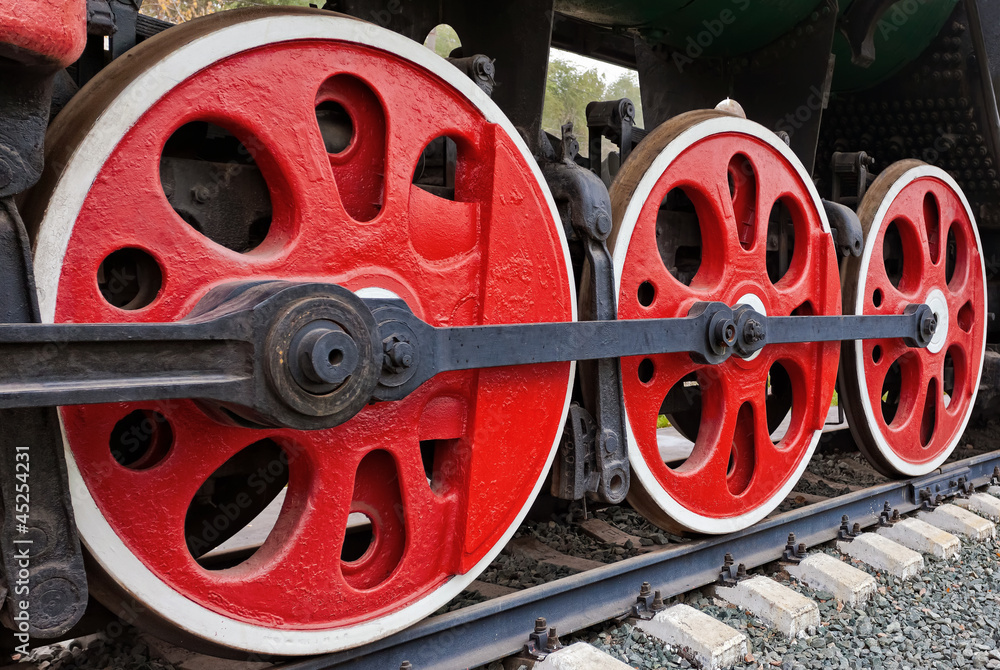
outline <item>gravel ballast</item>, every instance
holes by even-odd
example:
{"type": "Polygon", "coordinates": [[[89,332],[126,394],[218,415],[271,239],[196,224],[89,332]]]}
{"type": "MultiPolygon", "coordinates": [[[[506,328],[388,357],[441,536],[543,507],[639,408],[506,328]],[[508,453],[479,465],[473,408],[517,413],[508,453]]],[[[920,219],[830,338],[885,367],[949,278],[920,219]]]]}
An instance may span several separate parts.
{"type": "MultiPolygon", "coordinates": [[[[762,670],[775,667],[783,670],[884,668],[888,670],[908,670],[966,668],[1000,669],[1000,545],[994,540],[966,544],[957,559],[945,561],[925,556],[929,564],[923,573],[905,581],[876,572],[859,563],[854,566],[872,573],[879,587],[870,603],[859,609],[843,606],[830,593],[810,590],[775,569],[750,572],[775,576],[796,590],[817,600],[822,624],[805,637],[791,640],[769,628],[760,620],[717,599],[701,590],[688,593],[683,601],[746,634],[750,648],[738,670],[762,670]]],[[[690,662],[625,622],[620,625],[590,630],[572,638],[584,640],[641,669],[692,667],[690,662]]],[[[827,547],[822,550],[840,559],[839,553],[827,547]]]]}

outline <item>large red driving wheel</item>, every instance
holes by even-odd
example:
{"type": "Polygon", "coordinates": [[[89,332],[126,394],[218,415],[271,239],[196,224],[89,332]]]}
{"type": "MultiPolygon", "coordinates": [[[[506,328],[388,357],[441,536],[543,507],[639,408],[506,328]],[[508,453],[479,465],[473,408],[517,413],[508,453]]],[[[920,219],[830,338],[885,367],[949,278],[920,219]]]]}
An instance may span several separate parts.
{"type": "MultiPolygon", "coordinates": [[[[272,279],[336,283],[356,292],[401,297],[421,319],[440,326],[573,320],[576,306],[566,243],[554,204],[526,147],[499,109],[465,76],[421,45],[370,24],[320,11],[280,9],[230,12],[191,22],[151,39],[106,69],[61,113],[48,140],[50,168],[27,210],[36,241],[36,264],[43,319],[50,322],[173,321],[184,317],[213,286],[232,281],[272,279]],[[178,201],[218,197],[214,191],[252,177],[248,167],[227,169],[214,182],[183,186],[183,171],[168,180],[160,157],[190,123],[206,123],[232,133],[260,171],[270,202],[270,218],[228,238],[183,211],[178,201]],[[431,143],[447,136],[459,155],[453,189],[415,186],[431,143]],[[348,137],[338,145],[317,123],[333,116],[348,137]]],[[[124,598],[144,620],[191,643],[274,655],[311,654],[353,647],[400,630],[439,608],[472,581],[512,535],[542,483],[567,411],[573,364],[563,363],[442,374],[402,401],[373,404],[338,428],[311,432],[258,428],[192,400],[61,408],[73,499],[82,540],[93,559],[97,593],[118,608],[124,598]],[[244,561],[220,568],[198,559],[231,533],[226,524],[280,492],[288,482],[278,520],[263,545],[244,561]],[[359,549],[347,529],[350,515],[370,537],[359,549]],[[140,441],[142,454],[126,454],[140,441]]],[[[214,129],[208,139],[221,147],[231,140],[214,129]]]]}
{"type": "MultiPolygon", "coordinates": [[[[710,110],[682,115],[656,129],[627,160],[611,189],[614,214],[613,252],[621,319],[685,317],[699,301],[720,301],[730,305],[747,304],[770,316],[840,313],[840,301],[836,259],[827,222],[811,180],[794,155],[773,133],[747,120],[710,110]]],[[[633,479],[629,499],[642,513],[661,526],[706,533],[724,533],[747,527],[765,516],[787,495],[807,464],[826,418],[836,377],[838,344],[769,345],[747,361],[733,357],[718,366],[699,364],[688,353],[626,358],[621,363],[633,479]],[[686,400],[680,433],[694,439],[690,452],[669,463],[658,445],[656,426],[659,413],[678,417],[677,399],[686,400]]]]}
{"type": "Polygon", "coordinates": [[[984,359],[987,318],[985,269],[980,238],[969,203],[954,180],[944,171],[913,159],[895,163],[878,176],[864,197],[859,212],[866,242],[861,258],[849,258],[844,270],[844,309],[857,314],[901,314],[908,304],[927,303],[938,318],[938,327],[928,348],[909,348],[900,340],[869,340],[845,343],[843,348],[844,402],[850,427],[861,450],[876,468],[891,477],[924,475],[941,466],[957,445],[973,410],[984,359]]]}

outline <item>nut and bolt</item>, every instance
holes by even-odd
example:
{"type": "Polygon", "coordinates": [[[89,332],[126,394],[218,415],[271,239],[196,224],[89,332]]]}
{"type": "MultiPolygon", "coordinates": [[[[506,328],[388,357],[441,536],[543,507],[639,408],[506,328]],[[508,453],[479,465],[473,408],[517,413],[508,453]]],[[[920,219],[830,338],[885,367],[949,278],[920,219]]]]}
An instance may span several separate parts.
{"type": "Polygon", "coordinates": [[[211,191],[206,185],[198,185],[193,187],[191,191],[193,199],[199,204],[203,204],[207,202],[211,199],[211,191]]]}
{"type": "Polygon", "coordinates": [[[609,453],[615,453],[619,450],[620,444],[618,436],[613,430],[605,430],[603,433],[605,450],[609,453]]]}
{"type": "Polygon", "coordinates": [[[495,65],[489,58],[477,58],[474,63],[474,67],[475,75],[481,78],[488,79],[492,79],[495,74],[495,65]]]}
{"type": "Polygon", "coordinates": [[[539,617],[535,619],[534,632],[540,634],[546,632],[548,628],[547,621],[544,617],[539,617]]]}
{"type": "Polygon", "coordinates": [[[383,361],[383,367],[387,372],[398,374],[413,365],[414,357],[414,349],[413,344],[395,335],[383,339],[384,354],[383,361]]]}
{"type": "Polygon", "coordinates": [[[924,336],[928,338],[932,337],[936,331],[938,320],[936,315],[932,314],[922,321],[922,331],[924,336]]]}
{"type": "Polygon", "coordinates": [[[652,608],[654,612],[663,610],[665,607],[660,590],[655,590],[653,599],[652,608]]]}
{"type": "Polygon", "coordinates": [[[596,214],[595,219],[595,229],[599,236],[603,238],[610,234],[612,227],[612,218],[604,209],[600,209],[596,214]]]}
{"type": "Polygon", "coordinates": [[[303,329],[301,336],[297,336],[293,343],[294,348],[289,354],[289,365],[297,369],[303,378],[298,383],[329,385],[337,386],[342,383],[354,373],[359,361],[359,354],[357,345],[353,338],[336,324],[329,321],[318,321],[303,329]]]}
{"type": "Polygon", "coordinates": [[[631,121],[634,120],[636,112],[634,104],[630,101],[628,101],[622,105],[621,113],[623,120],[627,120],[631,121]]]}
{"type": "Polygon", "coordinates": [[[765,335],[764,325],[755,319],[750,319],[744,324],[743,333],[743,338],[746,343],[751,344],[755,344],[764,339],[765,335]]]}
{"type": "Polygon", "coordinates": [[[716,345],[721,348],[726,347],[731,347],[735,344],[737,332],[735,324],[732,319],[724,318],[726,319],[719,319],[716,325],[714,335],[716,345]]]}

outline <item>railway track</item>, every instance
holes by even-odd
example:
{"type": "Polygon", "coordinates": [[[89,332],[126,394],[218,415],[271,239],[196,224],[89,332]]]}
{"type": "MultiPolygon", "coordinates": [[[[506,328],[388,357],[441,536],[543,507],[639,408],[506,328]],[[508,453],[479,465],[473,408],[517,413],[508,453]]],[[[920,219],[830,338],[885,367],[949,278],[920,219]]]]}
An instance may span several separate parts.
{"type": "Polygon", "coordinates": [[[904,514],[921,508],[920,491],[927,487],[949,490],[948,484],[963,476],[977,488],[985,487],[993,478],[995,468],[1000,466],[1000,456],[988,454],[950,462],[938,475],[866,488],[775,515],[745,531],[725,536],[696,540],[616,562],[424,621],[403,633],[353,651],[281,666],[293,670],[318,670],[331,667],[356,668],[394,667],[397,661],[410,660],[414,667],[471,667],[515,653],[524,646],[532,621],[541,616],[560,631],[571,632],[626,614],[634,604],[642,582],[648,582],[668,598],[717,581],[726,552],[750,568],[781,559],[790,533],[810,547],[837,539],[844,515],[864,529],[877,524],[886,504],[904,514]]]}
{"type": "MultiPolygon", "coordinates": [[[[842,534],[845,515],[851,532],[878,527],[887,508],[904,516],[994,483],[1000,455],[974,447],[987,442],[989,429],[970,430],[967,439],[937,474],[893,482],[871,469],[840,435],[831,435],[819,449],[798,487],[774,514],[755,526],[739,533],[708,538],[685,538],[662,531],[625,506],[597,507],[582,520],[578,511],[532,514],[498,558],[464,592],[435,615],[404,632],[351,651],[288,662],[231,661],[193,654],[147,637],[128,645],[126,651],[147,645],[153,661],[162,653],[182,670],[201,668],[208,670],[322,670],[328,668],[394,668],[409,660],[413,668],[481,667],[523,652],[534,622],[541,616],[567,641],[580,631],[631,616],[644,581],[669,602],[717,582],[727,553],[750,574],[776,573],[775,562],[783,559],[790,537],[812,549],[828,545],[842,534]],[[833,492],[828,497],[810,491],[833,492]]],[[[229,551],[244,551],[243,543],[254,543],[253,533],[231,544],[229,551]]],[[[266,537],[269,522],[264,514],[253,532],[266,537]]],[[[59,657],[59,650],[42,653],[42,659],[59,657]]],[[[94,653],[109,654],[102,642],[94,653]]],[[[82,646],[65,644],[62,648],[74,649],[82,646]]]]}

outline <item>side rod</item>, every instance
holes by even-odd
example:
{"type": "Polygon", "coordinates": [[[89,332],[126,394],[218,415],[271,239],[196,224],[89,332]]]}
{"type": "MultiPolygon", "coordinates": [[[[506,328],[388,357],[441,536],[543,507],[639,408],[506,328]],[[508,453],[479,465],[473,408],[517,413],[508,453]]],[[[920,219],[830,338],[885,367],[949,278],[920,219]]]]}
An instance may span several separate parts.
{"type": "MultiPolygon", "coordinates": [[[[375,394],[380,400],[398,400],[435,375],[447,371],[686,352],[704,363],[717,364],[734,354],[745,358],[768,344],[866,339],[904,338],[910,346],[927,346],[936,324],[927,305],[911,305],[903,316],[814,316],[766,317],[743,305],[733,309],[721,303],[699,303],[687,318],[545,323],[434,328],[401,307],[373,310],[383,342],[395,336],[401,321],[410,332],[409,343],[416,355],[395,365],[412,368],[406,382],[375,394]]],[[[234,311],[222,317],[197,321],[156,324],[0,324],[0,408],[191,398],[255,407],[254,388],[260,384],[262,347],[250,330],[248,312],[234,311]]],[[[390,373],[388,367],[382,371],[383,380],[390,373]]]]}

